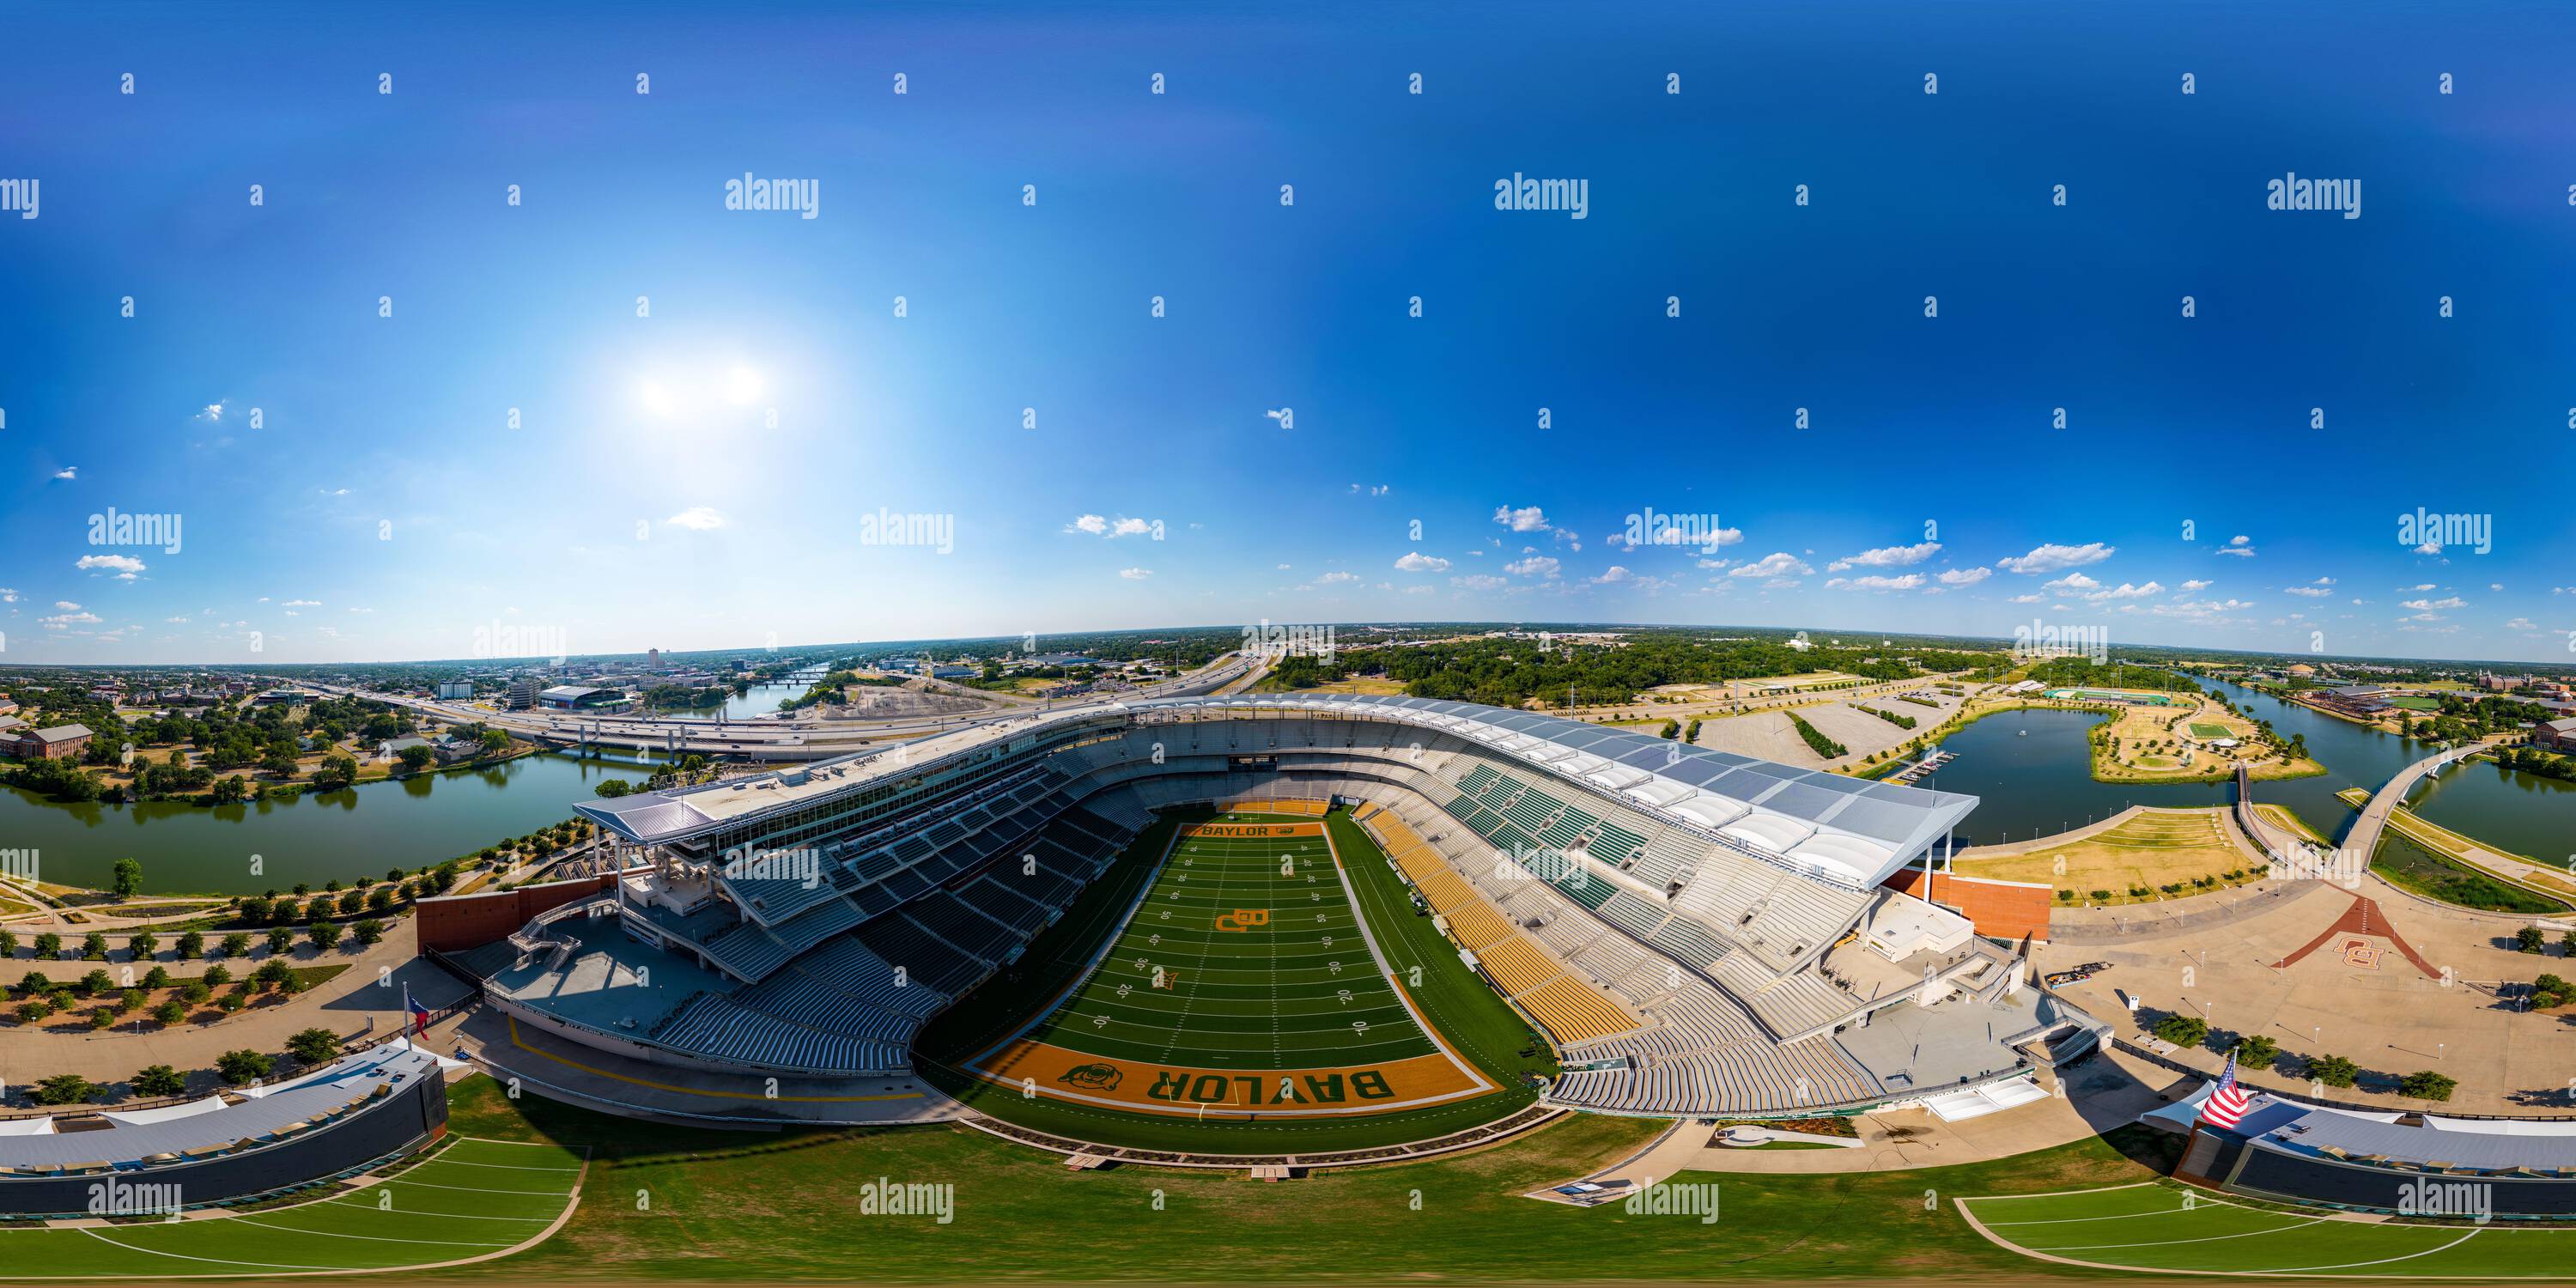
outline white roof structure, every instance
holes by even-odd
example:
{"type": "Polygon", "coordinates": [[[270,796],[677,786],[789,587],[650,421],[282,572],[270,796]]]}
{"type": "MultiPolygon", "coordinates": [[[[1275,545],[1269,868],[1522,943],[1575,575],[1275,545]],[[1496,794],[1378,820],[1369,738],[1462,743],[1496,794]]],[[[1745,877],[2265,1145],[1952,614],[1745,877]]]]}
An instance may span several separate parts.
{"type": "Polygon", "coordinates": [[[902,755],[878,751],[706,787],[639,793],[613,800],[578,803],[575,810],[638,842],[675,839],[731,818],[850,790],[892,773],[921,772],[945,759],[1004,739],[1031,738],[1056,725],[1147,714],[1280,715],[1387,720],[1455,737],[1782,867],[1845,888],[1868,890],[1944,836],[1977,805],[1977,798],[1811,770],[1549,715],[1436,699],[1354,693],[1185,697],[1090,704],[980,724],[904,746],[902,755]]]}

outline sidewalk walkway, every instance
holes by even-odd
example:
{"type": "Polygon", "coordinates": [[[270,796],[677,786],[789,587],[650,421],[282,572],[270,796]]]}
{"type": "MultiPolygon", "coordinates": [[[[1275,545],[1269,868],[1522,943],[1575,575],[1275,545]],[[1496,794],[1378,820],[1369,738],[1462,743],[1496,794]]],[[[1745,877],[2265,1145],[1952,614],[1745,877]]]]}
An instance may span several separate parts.
{"type": "MultiPolygon", "coordinates": [[[[168,1028],[131,1017],[107,1031],[70,1033],[12,1024],[0,1046],[0,1081],[14,1090],[55,1074],[74,1073],[103,1084],[120,1084],[146,1065],[167,1064],[190,1076],[190,1094],[199,1094],[221,1084],[211,1070],[219,1054],[242,1048],[280,1055],[289,1036],[306,1028],[323,1027],[345,1038],[392,1033],[401,1026],[405,985],[422,1004],[434,1009],[464,998],[470,991],[452,976],[416,955],[412,918],[391,926],[385,939],[364,953],[350,954],[345,946],[318,957],[306,943],[290,961],[297,966],[346,962],[351,967],[318,987],[282,1001],[267,1002],[210,1022],[188,1022],[168,1028]]],[[[62,962],[73,979],[101,965],[94,962],[62,962]]],[[[266,958],[264,954],[234,965],[237,977],[266,958]]],[[[174,974],[194,974],[200,963],[187,963],[186,971],[164,960],[174,974]]],[[[120,976],[127,963],[116,962],[106,967],[120,976]]],[[[10,978],[32,964],[21,958],[10,978]]]]}

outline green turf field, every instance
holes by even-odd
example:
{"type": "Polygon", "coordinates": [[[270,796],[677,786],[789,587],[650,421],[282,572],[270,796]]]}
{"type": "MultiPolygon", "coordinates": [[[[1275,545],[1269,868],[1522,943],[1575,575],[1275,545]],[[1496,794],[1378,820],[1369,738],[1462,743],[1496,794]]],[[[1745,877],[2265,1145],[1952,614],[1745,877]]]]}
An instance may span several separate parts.
{"type": "Polygon", "coordinates": [[[2193,736],[2204,740],[2225,738],[2233,736],[2225,725],[2216,723],[2192,722],[2189,727],[2193,736]]]}
{"type": "Polygon", "coordinates": [[[1391,1061],[1435,1053],[1437,1047],[1399,1000],[1363,931],[1317,820],[1227,814],[1217,824],[1316,824],[1316,836],[1229,839],[1185,832],[1112,948],[1083,982],[1028,1038],[1088,1054],[1142,1062],[1219,1069],[1290,1069],[1391,1061]]]}
{"type": "Polygon", "coordinates": [[[0,1279],[135,1277],[154,1280],[215,1275],[263,1275],[310,1271],[397,1270],[501,1254],[539,1240],[574,1201],[584,1162],[583,1151],[561,1145],[452,1137],[452,1143],[430,1159],[384,1181],[316,1201],[218,1216],[84,1227],[0,1229],[0,1279]]]}
{"type": "Polygon", "coordinates": [[[2307,1276],[2440,1279],[2565,1277],[2576,1252],[2576,1231],[2496,1225],[2488,1227],[2380,1222],[2251,1206],[2169,1184],[2144,1183],[2111,1188],[2034,1195],[1961,1198],[1958,1205],[1994,1239],[2018,1251],[2108,1268],[2307,1276]]]}

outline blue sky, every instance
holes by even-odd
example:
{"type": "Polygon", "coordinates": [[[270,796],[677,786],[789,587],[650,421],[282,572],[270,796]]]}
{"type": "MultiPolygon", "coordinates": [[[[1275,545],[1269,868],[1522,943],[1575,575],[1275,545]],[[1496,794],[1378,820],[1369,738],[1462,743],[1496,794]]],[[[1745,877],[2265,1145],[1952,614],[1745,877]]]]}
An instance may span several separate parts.
{"type": "Polygon", "coordinates": [[[2576,624],[2576,299],[2575,24],[2558,5],[1896,5],[1599,6],[1148,6],[618,6],[532,17],[505,7],[7,10],[14,73],[0,85],[0,178],[39,180],[37,218],[0,210],[0,662],[293,661],[472,656],[500,627],[556,633],[574,653],[1276,620],[1469,619],[1660,621],[1974,633],[2101,625],[2116,642],[2567,661],[2576,624]],[[2359,181],[2361,215],[2266,209],[2266,182],[2292,174],[2359,181]],[[1645,512],[1708,517],[1725,545],[1628,549],[1614,537],[1645,512]],[[818,215],[725,209],[728,178],[814,180],[818,215]],[[1584,179],[1586,214],[1495,209],[1497,178],[1584,179]],[[179,547],[91,543],[108,510],[181,520],[179,547]],[[2482,518],[2488,550],[2399,539],[2416,510],[2482,518]],[[930,547],[873,540],[871,515],[941,515],[930,547]]]}

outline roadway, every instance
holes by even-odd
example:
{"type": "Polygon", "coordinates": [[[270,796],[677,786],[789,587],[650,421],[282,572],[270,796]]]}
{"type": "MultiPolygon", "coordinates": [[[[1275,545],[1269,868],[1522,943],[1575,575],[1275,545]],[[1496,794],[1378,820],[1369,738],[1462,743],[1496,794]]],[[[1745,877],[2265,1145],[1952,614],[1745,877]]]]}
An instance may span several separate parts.
{"type": "Polygon", "coordinates": [[[2402,804],[2413,787],[2425,777],[2458,760],[2488,750],[2496,742],[2512,738],[2512,735],[2490,735],[2489,739],[2453,747],[2409,765],[2372,796],[2347,835],[2345,848],[2365,862],[2373,855],[2391,814],[2402,804]]]}
{"type": "MultiPolygon", "coordinates": [[[[503,730],[520,739],[562,746],[596,745],[683,754],[691,752],[759,760],[813,760],[848,754],[890,741],[901,741],[1045,714],[1061,704],[1045,699],[1010,703],[991,713],[829,721],[809,714],[732,721],[627,715],[587,716],[573,712],[491,710],[459,703],[312,684],[321,691],[387,702],[444,725],[481,724],[503,730]]],[[[1191,696],[1207,693],[1237,682],[1254,683],[1267,671],[1267,659],[1237,652],[1223,655],[1190,674],[1132,690],[1083,696],[1081,703],[1191,696]]]]}

